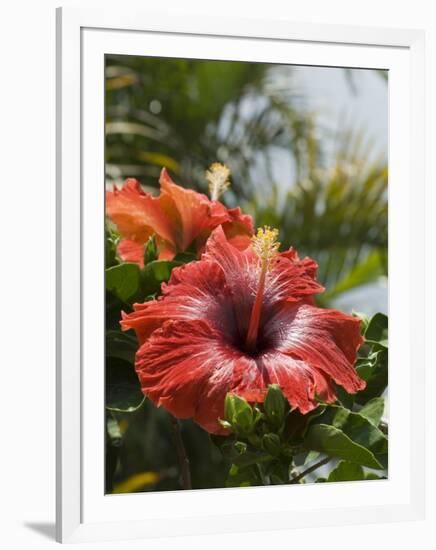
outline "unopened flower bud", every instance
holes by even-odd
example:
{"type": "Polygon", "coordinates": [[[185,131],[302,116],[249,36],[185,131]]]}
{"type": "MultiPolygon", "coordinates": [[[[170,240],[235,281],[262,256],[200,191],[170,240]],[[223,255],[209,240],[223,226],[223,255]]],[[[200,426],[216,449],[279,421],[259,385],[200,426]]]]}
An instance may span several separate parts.
{"type": "Polygon", "coordinates": [[[285,416],[286,408],[286,401],[281,390],[279,386],[274,384],[269,386],[264,402],[264,408],[266,416],[268,421],[271,426],[277,429],[283,424],[285,416]]]}
{"type": "Polygon", "coordinates": [[[145,246],[144,251],[144,265],[147,265],[149,263],[158,259],[158,253],[156,239],[155,235],[153,234],[154,235],[150,236],[145,246]]]}
{"type": "Polygon", "coordinates": [[[273,456],[278,456],[281,451],[281,444],[280,439],[278,435],[274,433],[268,433],[263,436],[262,441],[262,445],[265,450],[266,451],[273,456]]]}
{"type": "Polygon", "coordinates": [[[231,424],[234,432],[242,434],[248,434],[252,431],[254,426],[253,419],[253,412],[251,406],[244,399],[232,394],[226,394],[224,411],[225,415],[225,420],[231,424]]]}

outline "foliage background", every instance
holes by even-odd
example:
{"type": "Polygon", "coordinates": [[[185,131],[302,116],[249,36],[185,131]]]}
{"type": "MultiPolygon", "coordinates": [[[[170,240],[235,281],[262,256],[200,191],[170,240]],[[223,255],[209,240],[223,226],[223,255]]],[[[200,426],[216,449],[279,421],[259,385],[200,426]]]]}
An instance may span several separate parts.
{"type": "MultiPolygon", "coordinates": [[[[328,289],[319,301],[322,306],[336,305],[350,292],[360,292],[360,309],[369,314],[375,305],[364,299],[371,286],[387,278],[387,155],[385,150],[375,151],[363,128],[350,119],[346,125],[341,119],[334,134],[325,122],[325,114],[313,109],[295,77],[300,68],[250,63],[162,59],[128,56],[106,56],[106,170],[108,183],[121,182],[126,177],[136,177],[147,190],[155,190],[161,166],[166,166],[178,184],[206,192],[204,172],[209,164],[217,160],[228,164],[232,172],[232,189],[221,199],[229,206],[239,205],[253,215],[257,226],[268,224],[279,228],[282,246],[294,246],[301,255],[309,255],[319,262],[319,279],[328,289]]],[[[113,445],[108,447],[107,467],[107,491],[169,490],[178,488],[177,462],[168,415],[146,402],[137,412],[125,414],[112,411],[108,427],[113,445]]],[[[183,434],[191,462],[194,488],[221,487],[227,471],[221,453],[210,443],[208,435],[190,421],[183,422],[183,434]]],[[[121,304],[109,296],[107,321],[109,330],[116,329],[121,304]]],[[[343,77],[353,94],[360,94],[357,71],[343,69],[343,77]]],[[[380,71],[376,77],[385,82],[386,74],[380,71]]]]}

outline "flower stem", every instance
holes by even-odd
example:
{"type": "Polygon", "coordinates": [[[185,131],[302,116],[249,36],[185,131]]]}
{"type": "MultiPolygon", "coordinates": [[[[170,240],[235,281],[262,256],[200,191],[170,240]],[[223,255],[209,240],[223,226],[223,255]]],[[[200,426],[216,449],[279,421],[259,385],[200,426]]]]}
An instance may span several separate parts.
{"type": "Polygon", "coordinates": [[[190,466],[189,460],[184,444],[182,436],[179,422],[174,416],[170,415],[171,421],[172,422],[174,439],[175,444],[179,463],[180,472],[182,485],[182,489],[187,490],[192,489],[190,466]]]}
{"type": "Polygon", "coordinates": [[[310,473],[314,471],[320,467],[328,463],[331,459],[330,457],[326,457],[305,470],[293,478],[287,483],[290,484],[295,484],[299,483],[300,480],[310,473]]]}

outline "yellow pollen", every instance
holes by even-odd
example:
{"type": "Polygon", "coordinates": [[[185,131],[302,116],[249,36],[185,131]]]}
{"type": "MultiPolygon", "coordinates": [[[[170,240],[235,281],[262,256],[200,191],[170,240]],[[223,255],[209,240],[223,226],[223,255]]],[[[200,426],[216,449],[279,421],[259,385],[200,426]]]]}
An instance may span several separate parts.
{"type": "Polygon", "coordinates": [[[227,190],[230,185],[229,176],[230,176],[230,172],[229,168],[225,165],[217,162],[214,162],[209,168],[206,172],[206,178],[209,184],[209,189],[211,197],[211,200],[218,200],[221,195],[227,190]]]}
{"type": "Polygon", "coordinates": [[[268,265],[278,252],[281,243],[277,241],[279,233],[277,229],[272,229],[268,226],[264,226],[263,228],[259,228],[256,235],[253,238],[253,248],[254,250],[261,260],[263,265],[268,265]]]}

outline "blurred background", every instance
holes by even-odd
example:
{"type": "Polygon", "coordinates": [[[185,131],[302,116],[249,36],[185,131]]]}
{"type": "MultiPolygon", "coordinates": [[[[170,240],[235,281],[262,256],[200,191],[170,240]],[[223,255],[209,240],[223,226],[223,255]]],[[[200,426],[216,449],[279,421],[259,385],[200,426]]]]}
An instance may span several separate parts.
{"type": "MultiPolygon", "coordinates": [[[[312,256],[319,264],[318,278],[327,290],[319,299],[320,305],[372,314],[378,311],[387,313],[388,139],[388,79],[386,71],[217,61],[172,59],[106,55],[106,182],[121,184],[126,177],[136,177],[147,191],[157,192],[160,169],[165,166],[178,184],[207,193],[205,171],[212,162],[219,161],[228,165],[232,173],[232,186],[221,199],[229,207],[238,205],[253,216],[256,226],[269,225],[279,228],[282,249],[291,245],[302,255],[312,256]]],[[[108,447],[108,453],[117,452],[117,462],[107,457],[107,492],[119,492],[178,489],[178,473],[171,428],[166,413],[147,403],[134,413],[113,415],[113,422],[108,423],[109,436],[123,445],[108,447]]],[[[222,487],[226,472],[220,453],[209,441],[209,436],[190,421],[183,423],[183,433],[191,462],[194,487],[222,487]]]]}
{"type": "Polygon", "coordinates": [[[226,163],[232,171],[232,187],[221,199],[229,206],[239,205],[253,215],[257,226],[267,224],[280,228],[283,246],[293,245],[301,255],[311,255],[319,264],[319,278],[328,289],[322,300],[325,305],[335,305],[349,311],[353,308],[369,314],[379,311],[387,312],[387,131],[388,119],[387,96],[387,71],[153,58],[130,56],[106,56],[106,163],[107,181],[121,183],[127,177],[135,177],[149,190],[157,189],[160,169],[165,165],[177,183],[207,193],[205,170],[214,160],[226,163]]]}

